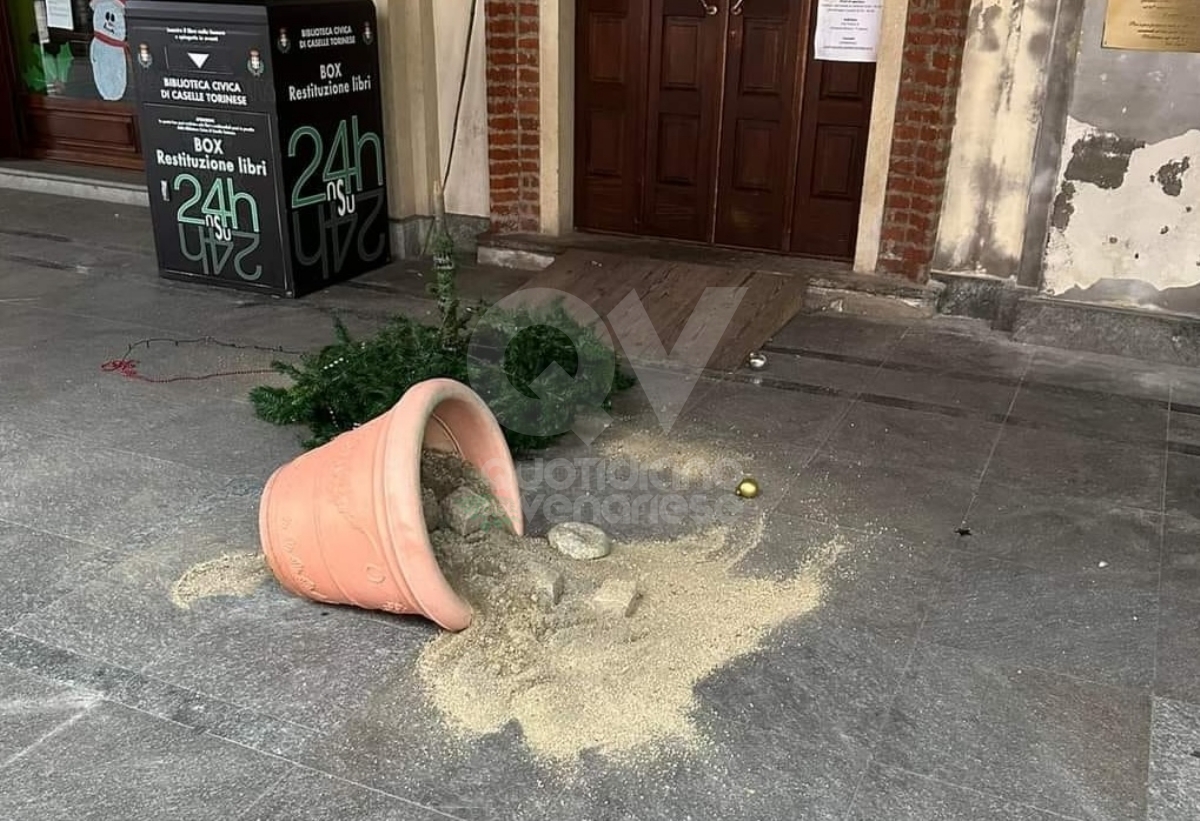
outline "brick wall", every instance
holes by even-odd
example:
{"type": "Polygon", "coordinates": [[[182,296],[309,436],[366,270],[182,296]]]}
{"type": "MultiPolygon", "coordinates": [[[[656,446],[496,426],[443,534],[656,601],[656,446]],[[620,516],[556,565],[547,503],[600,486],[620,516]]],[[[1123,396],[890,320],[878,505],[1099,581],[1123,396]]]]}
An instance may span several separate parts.
{"type": "Polygon", "coordinates": [[[935,244],[949,155],[970,0],[910,0],[881,237],[878,270],[918,280],[926,279],[935,244]]]}
{"type": "Polygon", "coordinates": [[[540,183],[538,2],[534,0],[486,0],[488,134],[492,229],[499,232],[537,231],[540,223],[540,183]]]}

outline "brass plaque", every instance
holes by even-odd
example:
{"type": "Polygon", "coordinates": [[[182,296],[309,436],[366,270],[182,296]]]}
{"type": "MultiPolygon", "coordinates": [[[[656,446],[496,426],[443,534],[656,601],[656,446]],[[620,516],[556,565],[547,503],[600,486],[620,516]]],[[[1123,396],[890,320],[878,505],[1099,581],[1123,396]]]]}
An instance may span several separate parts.
{"type": "Polygon", "coordinates": [[[1108,0],[1104,34],[1102,44],[1107,48],[1167,52],[1200,52],[1200,0],[1108,0]]]}

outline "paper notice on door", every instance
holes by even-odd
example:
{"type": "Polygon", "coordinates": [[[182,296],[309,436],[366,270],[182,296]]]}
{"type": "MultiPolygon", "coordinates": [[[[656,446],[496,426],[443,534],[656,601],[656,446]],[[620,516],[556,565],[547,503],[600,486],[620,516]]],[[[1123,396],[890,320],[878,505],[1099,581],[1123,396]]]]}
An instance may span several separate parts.
{"type": "Polygon", "coordinates": [[[819,60],[853,62],[876,62],[883,5],[883,0],[819,0],[815,40],[815,58],[819,60]]]}
{"type": "Polygon", "coordinates": [[[52,28],[73,30],[75,25],[71,0],[46,0],[46,9],[47,27],[52,28]]]}

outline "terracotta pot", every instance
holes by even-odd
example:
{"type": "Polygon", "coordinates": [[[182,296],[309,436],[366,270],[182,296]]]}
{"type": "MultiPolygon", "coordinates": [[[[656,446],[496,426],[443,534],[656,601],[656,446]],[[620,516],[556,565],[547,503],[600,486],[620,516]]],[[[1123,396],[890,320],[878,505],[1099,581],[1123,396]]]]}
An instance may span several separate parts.
{"type": "Polygon", "coordinates": [[[260,536],[268,564],[282,585],[294,593],[317,601],[344,604],[402,614],[417,613],[452,631],[470,625],[471,607],[454,592],[442,574],[433,553],[423,515],[420,487],[420,459],[423,448],[455,452],[482,472],[516,534],[523,534],[521,503],[515,468],[499,425],[483,401],[469,387],[451,379],[433,379],[412,387],[390,411],[279,468],[266,484],[260,504],[260,536]]]}

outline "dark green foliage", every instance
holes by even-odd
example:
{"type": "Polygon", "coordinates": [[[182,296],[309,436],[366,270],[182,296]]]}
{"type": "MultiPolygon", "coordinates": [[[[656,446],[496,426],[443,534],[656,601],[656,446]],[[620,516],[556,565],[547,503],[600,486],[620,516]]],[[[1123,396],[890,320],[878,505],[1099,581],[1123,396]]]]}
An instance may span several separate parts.
{"type": "Polygon", "coordinates": [[[312,448],[389,410],[412,385],[431,378],[450,377],[470,385],[487,402],[500,421],[510,448],[516,453],[545,447],[567,430],[578,411],[610,406],[611,393],[632,386],[634,378],[614,368],[613,354],[592,330],[582,327],[559,306],[537,311],[488,310],[475,329],[467,327],[460,316],[452,318],[458,333],[448,337],[445,322],[439,327],[425,326],[403,317],[394,318],[372,338],[354,341],[341,321],[335,322],[336,342],[317,352],[303,356],[298,365],[276,362],[274,368],[294,380],[289,388],[258,386],[249,395],[260,418],[278,424],[302,424],[312,432],[304,446],[312,448]]]}
{"type": "Polygon", "coordinates": [[[300,424],[308,427],[313,435],[304,443],[306,447],[318,446],[390,409],[407,389],[418,382],[435,377],[466,378],[465,358],[456,352],[443,349],[439,343],[439,329],[420,325],[404,318],[395,318],[369,340],[355,341],[340,320],[335,320],[336,342],[315,353],[305,354],[298,365],[274,361],[273,368],[295,380],[289,388],[259,386],[251,391],[250,398],[260,418],[276,424],[300,424]]]}
{"type": "Polygon", "coordinates": [[[634,378],[615,366],[614,352],[590,329],[582,326],[558,304],[539,310],[489,310],[472,332],[469,362],[470,385],[486,400],[504,428],[511,449],[518,452],[546,447],[568,429],[579,411],[611,408],[611,396],[636,384],[634,378]]]}

